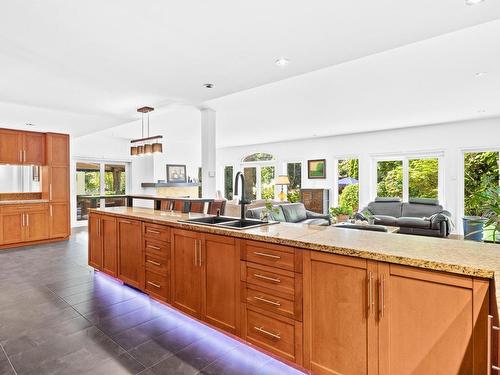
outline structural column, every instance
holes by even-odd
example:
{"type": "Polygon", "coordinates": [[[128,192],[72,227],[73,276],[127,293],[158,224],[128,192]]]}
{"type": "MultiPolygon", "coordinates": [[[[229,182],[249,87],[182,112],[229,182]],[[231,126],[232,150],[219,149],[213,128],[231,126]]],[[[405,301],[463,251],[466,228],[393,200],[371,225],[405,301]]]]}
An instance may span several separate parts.
{"type": "Polygon", "coordinates": [[[214,110],[207,108],[201,110],[201,151],[202,173],[202,194],[204,198],[214,198],[216,193],[216,114],[214,110]]]}

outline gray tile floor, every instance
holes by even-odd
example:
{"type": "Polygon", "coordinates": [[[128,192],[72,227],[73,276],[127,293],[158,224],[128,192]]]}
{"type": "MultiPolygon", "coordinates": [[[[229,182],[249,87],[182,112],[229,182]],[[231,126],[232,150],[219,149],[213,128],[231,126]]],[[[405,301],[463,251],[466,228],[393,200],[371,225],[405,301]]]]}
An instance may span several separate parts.
{"type": "Polygon", "coordinates": [[[143,294],[99,273],[94,273],[87,265],[87,228],[74,230],[71,241],[21,248],[16,250],[0,251],[0,374],[187,374],[302,374],[297,371],[271,358],[182,315],[176,311],[151,300],[143,294]]]}

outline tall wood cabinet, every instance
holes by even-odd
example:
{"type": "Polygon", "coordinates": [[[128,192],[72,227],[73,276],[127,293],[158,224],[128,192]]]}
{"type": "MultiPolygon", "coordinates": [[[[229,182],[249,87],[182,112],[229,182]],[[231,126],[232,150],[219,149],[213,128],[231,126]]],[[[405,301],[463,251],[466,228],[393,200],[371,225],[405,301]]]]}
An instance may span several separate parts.
{"type": "Polygon", "coordinates": [[[96,269],[103,271],[112,276],[116,277],[118,273],[117,268],[118,268],[117,223],[116,218],[104,215],[93,214],[89,218],[89,240],[88,263],[96,269]]]}
{"type": "Polygon", "coordinates": [[[142,245],[142,224],[140,221],[118,218],[117,221],[118,255],[118,278],[130,285],[137,288],[142,288],[144,283],[144,271],[142,245]]]}
{"type": "Polygon", "coordinates": [[[0,164],[16,164],[39,165],[44,165],[46,160],[45,149],[45,133],[27,132],[5,129],[0,129],[0,164]]]}
{"type": "Polygon", "coordinates": [[[483,374],[486,368],[486,343],[488,302],[488,282],[467,277],[360,259],[314,252],[306,252],[304,262],[304,350],[305,366],[317,374],[483,374]]]}

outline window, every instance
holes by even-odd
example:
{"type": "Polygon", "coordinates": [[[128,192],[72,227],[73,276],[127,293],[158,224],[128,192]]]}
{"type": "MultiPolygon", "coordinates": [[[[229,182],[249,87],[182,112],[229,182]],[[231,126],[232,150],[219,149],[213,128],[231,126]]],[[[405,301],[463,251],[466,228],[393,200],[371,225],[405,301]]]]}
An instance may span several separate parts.
{"type": "Polygon", "coordinates": [[[254,153],[243,158],[242,167],[246,185],[245,186],[246,197],[248,200],[265,199],[274,199],[275,195],[275,187],[274,182],[276,167],[274,161],[275,159],[273,155],[266,153],[254,153]]]}
{"type": "Polygon", "coordinates": [[[483,214],[480,209],[481,203],[475,198],[475,194],[484,190],[485,188],[499,184],[499,165],[500,163],[498,151],[487,151],[485,152],[466,152],[464,155],[464,214],[468,216],[480,216],[483,214]]]}
{"type": "Polygon", "coordinates": [[[400,160],[395,160],[393,161],[381,161],[377,162],[377,197],[398,197],[403,198],[403,162],[400,160]]]}
{"type": "Polygon", "coordinates": [[[290,183],[288,187],[287,194],[287,200],[292,203],[301,201],[300,200],[301,178],[302,166],[300,162],[293,163],[287,163],[287,173],[290,183]]]}
{"type": "Polygon", "coordinates": [[[338,187],[337,194],[338,192],[338,205],[344,207],[348,207],[352,208],[353,212],[357,212],[359,205],[359,159],[345,159],[343,160],[338,160],[337,167],[338,165],[338,179],[337,183],[338,187]]]}
{"type": "Polygon", "coordinates": [[[249,200],[255,200],[257,196],[257,168],[255,167],[246,167],[245,169],[244,167],[245,187],[246,199],[249,200]]]}
{"type": "Polygon", "coordinates": [[[225,166],[224,169],[224,197],[228,200],[232,200],[233,198],[234,182],[233,173],[234,169],[233,166],[225,166]]]}
{"type": "Polygon", "coordinates": [[[266,153],[255,153],[245,157],[243,160],[244,163],[249,162],[269,161],[270,161],[274,160],[274,156],[270,154],[266,153]]]}
{"type": "Polygon", "coordinates": [[[431,198],[438,199],[439,191],[438,192],[439,170],[439,162],[438,158],[424,158],[420,159],[413,159],[409,160],[409,198],[431,198]]]}
{"type": "Polygon", "coordinates": [[[83,221],[88,220],[88,209],[91,208],[117,206],[126,206],[126,198],[118,196],[126,194],[127,179],[126,176],[126,163],[120,163],[88,162],[82,161],[76,162],[76,184],[77,198],[76,202],[77,206],[76,212],[77,216],[77,221],[83,221]]]}
{"type": "Polygon", "coordinates": [[[441,155],[435,155],[412,156],[405,156],[388,160],[379,160],[376,164],[376,195],[379,197],[397,197],[407,201],[412,198],[428,198],[442,200],[442,187],[440,184],[440,177],[441,173],[440,160],[441,155]]]}
{"type": "Polygon", "coordinates": [[[265,166],[260,168],[261,174],[261,199],[274,199],[275,193],[275,187],[274,183],[275,173],[275,166],[265,166]]]}

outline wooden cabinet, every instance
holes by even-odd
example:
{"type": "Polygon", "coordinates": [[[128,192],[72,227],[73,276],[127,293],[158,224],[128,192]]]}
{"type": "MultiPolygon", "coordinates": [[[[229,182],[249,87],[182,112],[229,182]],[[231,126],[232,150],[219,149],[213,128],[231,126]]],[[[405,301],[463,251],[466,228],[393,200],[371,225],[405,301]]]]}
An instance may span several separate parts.
{"type": "Polygon", "coordinates": [[[375,317],[375,302],[376,262],[370,262],[366,260],[316,252],[306,252],[304,262],[304,358],[305,366],[317,374],[377,374],[377,333],[375,317]]]}
{"type": "Polygon", "coordinates": [[[487,352],[486,348],[488,307],[489,301],[487,281],[385,263],[379,263],[378,277],[379,281],[379,374],[486,374],[487,352]]]}
{"type": "Polygon", "coordinates": [[[2,245],[35,241],[45,240],[49,237],[48,218],[48,208],[46,204],[31,204],[29,205],[11,205],[3,207],[0,212],[1,219],[2,245]]]}
{"type": "Polygon", "coordinates": [[[117,271],[118,249],[117,244],[117,221],[115,217],[92,213],[89,218],[89,237],[88,260],[89,265],[114,277],[116,277],[118,272],[117,271]]]}
{"type": "Polygon", "coordinates": [[[240,334],[240,288],[239,284],[240,272],[240,260],[239,241],[231,237],[206,234],[203,237],[200,263],[202,267],[202,319],[207,322],[215,326],[233,334],[240,334]]]}
{"type": "Polygon", "coordinates": [[[46,157],[47,165],[56,166],[69,166],[69,136],[65,134],[47,133],[46,136],[46,147],[47,145],[46,157]]]}
{"type": "Polygon", "coordinates": [[[5,129],[0,129],[0,163],[11,164],[18,164],[41,165],[45,163],[45,133],[27,132],[5,129]]]}
{"type": "Polygon", "coordinates": [[[51,202],[49,205],[49,234],[50,238],[65,238],[69,236],[70,232],[69,203],[65,202],[51,202]]]}
{"type": "Polygon", "coordinates": [[[172,305],[177,308],[197,318],[201,318],[202,296],[201,286],[202,274],[201,253],[201,235],[196,232],[174,229],[172,237],[172,274],[171,278],[172,282],[172,305]]]}
{"type": "Polygon", "coordinates": [[[69,167],[65,166],[44,166],[42,169],[42,181],[44,194],[44,198],[49,200],[51,202],[69,202],[69,167]]]}
{"type": "Polygon", "coordinates": [[[142,224],[140,221],[132,220],[127,220],[119,218],[117,220],[118,246],[118,277],[124,282],[134,287],[139,288],[143,288],[144,273],[142,243],[142,224]]]}
{"type": "Polygon", "coordinates": [[[305,366],[317,374],[481,374],[486,370],[486,346],[488,302],[488,282],[472,278],[378,262],[308,251],[304,261],[304,350],[305,366]]]}
{"type": "Polygon", "coordinates": [[[41,165],[45,164],[45,141],[46,141],[44,133],[30,132],[23,132],[23,142],[22,155],[24,164],[35,165],[41,165]]]}
{"type": "Polygon", "coordinates": [[[300,191],[301,201],[304,205],[306,209],[318,213],[324,214],[328,214],[329,206],[329,189],[301,189],[300,191]]]}
{"type": "Polygon", "coordinates": [[[90,213],[88,221],[88,231],[89,235],[88,250],[88,264],[92,267],[98,270],[102,270],[103,259],[102,248],[101,225],[100,223],[101,219],[101,215],[90,213]]]}

